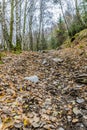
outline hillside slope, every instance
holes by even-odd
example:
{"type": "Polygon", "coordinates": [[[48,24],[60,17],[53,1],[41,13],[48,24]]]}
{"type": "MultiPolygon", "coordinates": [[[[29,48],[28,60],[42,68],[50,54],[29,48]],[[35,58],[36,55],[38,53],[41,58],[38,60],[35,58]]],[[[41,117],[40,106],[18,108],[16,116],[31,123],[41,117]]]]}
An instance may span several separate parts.
{"type": "Polygon", "coordinates": [[[87,48],[87,29],[86,29],[82,30],[82,31],[78,33],[70,39],[68,38],[64,43],[63,48],[70,47],[79,47],[81,49],[85,47],[87,48]]]}

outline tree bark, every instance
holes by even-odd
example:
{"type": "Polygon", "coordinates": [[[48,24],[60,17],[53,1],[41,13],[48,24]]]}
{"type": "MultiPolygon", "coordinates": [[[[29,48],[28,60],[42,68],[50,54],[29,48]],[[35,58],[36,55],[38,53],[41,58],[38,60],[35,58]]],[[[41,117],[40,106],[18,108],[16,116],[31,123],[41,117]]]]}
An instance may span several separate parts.
{"type": "Polygon", "coordinates": [[[14,0],[11,0],[11,11],[10,24],[10,40],[11,42],[10,45],[11,43],[10,47],[12,48],[13,35],[13,29],[14,17],[14,0]]]}
{"type": "Polygon", "coordinates": [[[16,2],[16,45],[17,49],[21,49],[21,40],[20,37],[21,39],[20,32],[20,14],[19,5],[19,1],[18,0],[14,1],[16,2]]]}
{"type": "Polygon", "coordinates": [[[26,26],[26,17],[27,5],[27,0],[25,1],[24,14],[23,27],[23,28],[22,41],[22,51],[24,48],[24,38],[26,26]]]}
{"type": "Polygon", "coordinates": [[[1,11],[1,20],[2,30],[4,41],[6,41],[7,48],[8,52],[10,49],[10,45],[11,41],[10,43],[10,38],[7,27],[5,19],[5,9],[6,5],[5,4],[5,0],[3,0],[3,3],[1,11]]]}

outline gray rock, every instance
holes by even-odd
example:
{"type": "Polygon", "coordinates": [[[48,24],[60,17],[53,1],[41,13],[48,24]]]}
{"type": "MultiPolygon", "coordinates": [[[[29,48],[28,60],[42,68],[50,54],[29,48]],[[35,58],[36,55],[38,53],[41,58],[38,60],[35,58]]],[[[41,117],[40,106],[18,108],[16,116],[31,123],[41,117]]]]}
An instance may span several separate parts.
{"type": "Polygon", "coordinates": [[[84,87],[84,84],[78,84],[77,83],[76,88],[79,88],[84,87]]]}
{"type": "Polygon", "coordinates": [[[47,63],[47,60],[45,58],[42,63],[43,65],[47,63]]]}
{"type": "Polygon", "coordinates": [[[15,128],[20,128],[24,125],[21,123],[16,123],[14,124],[15,128]]]}
{"type": "Polygon", "coordinates": [[[79,104],[84,102],[85,100],[83,98],[81,99],[77,97],[77,98],[76,102],[79,103],[79,104]]]}
{"type": "Polygon", "coordinates": [[[35,75],[34,76],[26,77],[23,79],[28,80],[35,83],[39,82],[39,78],[35,75]]]}

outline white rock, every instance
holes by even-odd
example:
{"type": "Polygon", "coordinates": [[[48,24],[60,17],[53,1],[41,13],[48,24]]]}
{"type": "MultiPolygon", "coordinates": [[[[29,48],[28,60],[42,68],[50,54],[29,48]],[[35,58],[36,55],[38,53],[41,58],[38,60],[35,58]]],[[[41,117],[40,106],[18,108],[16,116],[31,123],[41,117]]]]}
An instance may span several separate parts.
{"type": "Polygon", "coordinates": [[[57,130],[63,130],[65,129],[61,127],[57,130]]]}
{"type": "Polygon", "coordinates": [[[63,59],[57,58],[53,58],[53,61],[56,62],[63,62],[63,59]]]}
{"type": "Polygon", "coordinates": [[[31,81],[32,82],[36,83],[40,80],[39,79],[35,74],[34,76],[26,77],[23,79],[31,81]]]}

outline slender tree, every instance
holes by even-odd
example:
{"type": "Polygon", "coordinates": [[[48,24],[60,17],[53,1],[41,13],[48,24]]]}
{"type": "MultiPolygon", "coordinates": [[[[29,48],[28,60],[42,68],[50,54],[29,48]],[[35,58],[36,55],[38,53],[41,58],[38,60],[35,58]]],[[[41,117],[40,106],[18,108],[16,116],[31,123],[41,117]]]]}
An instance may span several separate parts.
{"type": "Polygon", "coordinates": [[[14,0],[11,0],[11,10],[10,23],[10,46],[12,49],[12,45],[13,35],[13,29],[14,17],[14,0]]]}
{"type": "Polygon", "coordinates": [[[17,49],[21,49],[21,43],[20,30],[20,13],[19,2],[20,4],[19,0],[15,0],[16,8],[16,45],[17,49]]]}
{"type": "Polygon", "coordinates": [[[6,42],[7,50],[10,50],[10,46],[11,42],[10,43],[10,38],[7,27],[6,23],[5,14],[6,1],[4,0],[3,0],[2,5],[1,16],[1,20],[2,30],[4,41],[6,42]]]}
{"type": "Polygon", "coordinates": [[[27,0],[25,2],[24,10],[24,14],[23,25],[22,40],[22,50],[23,50],[25,45],[24,44],[25,40],[24,42],[25,33],[26,25],[26,20],[27,14],[26,16],[27,8],[27,0]]]}

